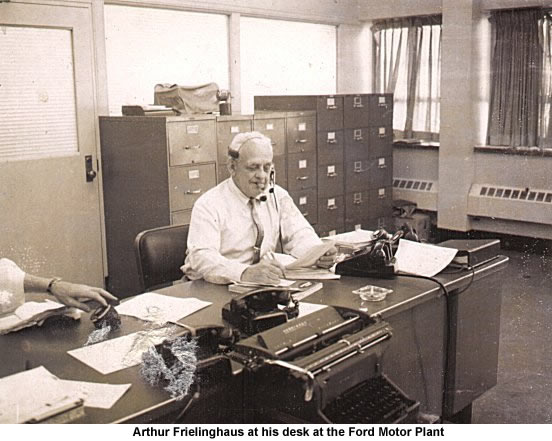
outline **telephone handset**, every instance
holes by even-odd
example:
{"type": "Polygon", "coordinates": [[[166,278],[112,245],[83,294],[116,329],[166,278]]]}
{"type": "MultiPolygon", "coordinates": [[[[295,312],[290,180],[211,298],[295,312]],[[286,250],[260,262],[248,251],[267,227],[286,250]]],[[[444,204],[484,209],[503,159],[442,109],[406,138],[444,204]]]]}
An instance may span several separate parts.
{"type": "Polygon", "coordinates": [[[247,335],[252,335],[286,322],[289,319],[297,317],[299,311],[298,302],[292,298],[290,290],[285,288],[275,288],[261,288],[245,294],[233,300],[225,305],[222,310],[222,317],[231,324],[247,335]]]}

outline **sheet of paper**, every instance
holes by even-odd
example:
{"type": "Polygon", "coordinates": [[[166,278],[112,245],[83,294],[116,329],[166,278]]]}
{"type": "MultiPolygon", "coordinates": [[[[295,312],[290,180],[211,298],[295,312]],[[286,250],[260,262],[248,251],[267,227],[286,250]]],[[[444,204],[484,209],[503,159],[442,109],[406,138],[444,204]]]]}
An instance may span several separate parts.
{"type": "Polygon", "coordinates": [[[373,231],[369,230],[364,230],[361,229],[353,231],[344,233],[337,234],[331,237],[336,243],[345,243],[353,245],[358,244],[364,244],[369,243],[373,241],[372,234],[373,236],[373,231]]]}
{"type": "Polygon", "coordinates": [[[302,317],[306,315],[310,314],[319,310],[327,307],[327,305],[315,304],[303,302],[299,302],[299,313],[297,317],[302,317]]]}
{"type": "Polygon", "coordinates": [[[92,407],[96,408],[109,409],[123,396],[126,391],[130,388],[131,384],[112,384],[65,380],[58,380],[62,385],[75,390],[84,395],[84,405],[87,407],[92,407]]]}
{"type": "Polygon", "coordinates": [[[47,299],[43,302],[25,302],[24,304],[17,308],[14,314],[22,320],[24,321],[29,319],[37,315],[49,310],[59,309],[65,306],[61,304],[47,299]]]}
{"type": "Polygon", "coordinates": [[[313,266],[321,256],[334,246],[334,241],[326,241],[322,243],[314,246],[308,250],[305,254],[286,266],[286,270],[287,269],[307,268],[313,266]]]}
{"type": "Polygon", "coordinates": [[[133,316],[143,320],[159,323],[171,322],[175,322],[211,304],[210,302],[206,302],[195,298],[180,298],[162,295],[155,293],[144,293],[120,304],[116,309],[119,314],[133,316]]]}
{"type": "Polygon", "coordinates": [[[69,351],[68,354],[101,373],[105,375],[123,369],[140,364],[142,361],[142,354],[147,351],[150,347],[161,343],[172,335],[174,328],[170,327],[138,332],[69,351]]]}
{"type": "Polygon", "coordinates": [[[458,250],[449,248],[405,240],[401,239],[397,250],[395,254],[398,270],[402,272],[430,277],[435,275],[442,271],[445,267],[449,265],[456,254],[458,250]]]}
{"type": "Polygon", "coordinates": [[[327,269],[321,268],[304,268],[300,269],[286,269],[285,274],[286,278],[296,280],[328,280],[339,279],[342,277],[327,269]]]}
{"type": "Polygon", "coordinates": [[[284,279],[280,279],[279,283],[277,284],[272,285],[260,284],[252,282],[244,282],[242,281],[238,282],[234,282],[234,284],[232,285],[238,286],[249,287],[253,288],[258,287],[264,287],[268,286],[275,287],[287,287],[292,285],[296,281],[292,280],[284,279]]]}
{"type": "Polygon", "coordinates": [[[72,408],[85,397],[83,393],[60,383],[59,379],[42,366],[25,371],[0,379],[0,423],[23,423],[34,418],[38,420],[54,412],[72,408]]]}

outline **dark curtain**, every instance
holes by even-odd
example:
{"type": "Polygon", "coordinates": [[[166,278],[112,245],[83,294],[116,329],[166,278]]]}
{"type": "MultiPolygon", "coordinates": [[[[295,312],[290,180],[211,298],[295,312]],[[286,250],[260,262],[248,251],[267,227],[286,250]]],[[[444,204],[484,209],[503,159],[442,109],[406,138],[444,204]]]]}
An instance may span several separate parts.
{"type": "Polygon", "coordinates": [[[539,20],[544,15],[541,9],[518,9],[520,10],[492,11],[490,19],[492,26],[491,90],[487,139],[488,145],[511,146],[536,146],[538,142],[539,110],[539,96],[542,74],[542,56],[543,50],[539,40],[539,20]]]}

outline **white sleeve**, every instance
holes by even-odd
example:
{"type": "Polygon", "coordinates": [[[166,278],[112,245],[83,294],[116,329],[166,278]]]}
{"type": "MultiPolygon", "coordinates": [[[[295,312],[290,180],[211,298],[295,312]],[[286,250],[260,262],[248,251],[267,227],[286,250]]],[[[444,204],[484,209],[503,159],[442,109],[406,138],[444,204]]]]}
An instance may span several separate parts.
{"type": "Polygon", "coordinates": [[[249,265],[222,256],[220,252],[221,240],[221,231],[217,212],[209,205],[208,201],[197,200],[193,207],[189,232],[187,254],[185,264],[181,269],[192,280],[201,278],[213,283],[223,284],[241,280],[242,274],[249,265]]]}
{"type": "Polygon", "coordinates": [[[312,227],[304,217],[288,193],[284,191],[282,195],[279,199],[280,219],[281,230],[284,252],[295,257],[299,257],[306,253],[310,248],[321,243],[321,240],[312,227]]]}
{"type": "Polygon", "coordinates": [[[17,303],[21,305],[24,301],[24,284],[25,272],[20,269],[14,262],[6,258],[0,258],[0,312],[2,312],[2,305],[4,302],[7,310],[9,306],[17,303]]]}

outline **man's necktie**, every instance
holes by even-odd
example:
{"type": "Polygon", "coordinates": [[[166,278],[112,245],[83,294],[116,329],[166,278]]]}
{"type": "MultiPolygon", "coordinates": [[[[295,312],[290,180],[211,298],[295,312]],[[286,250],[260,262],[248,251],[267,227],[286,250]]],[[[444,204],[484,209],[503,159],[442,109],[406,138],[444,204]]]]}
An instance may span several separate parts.
{"type": "Polygon", "coordinates": [[[253,264],[259,263],[260,259],[261,246],[264,236],[264,231],[262,226],[257,208],[257,205],[261,202],[254,198],[250,198],[249,203],[251,209],[251,213],[253,221],[256,227],[257,232],[256,241],[254,247],[254,251],[253,264]]]}

